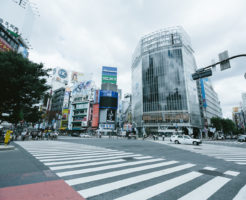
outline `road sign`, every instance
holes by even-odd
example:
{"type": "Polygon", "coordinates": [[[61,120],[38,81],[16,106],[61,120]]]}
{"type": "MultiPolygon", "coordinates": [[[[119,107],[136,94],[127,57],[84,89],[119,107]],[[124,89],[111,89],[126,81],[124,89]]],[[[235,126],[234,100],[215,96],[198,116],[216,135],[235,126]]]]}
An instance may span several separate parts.
{"type": "Polygon", "coordinates": [[[193,81],[194,80],[195,80],[206,77],[211,76],[212,76],[212,70],[210,69],[205,70],[197,71],[196,73],[192,74],[193,81]]]}
{"type": "Polygon", "coordinates": [[[221,62],[220,67],[221,71],[225,70],[229,68],[231,68],[229,60],[226,60],[229,58],[228,51],[225,51],[219,54],[219,61],[221,62]]]}

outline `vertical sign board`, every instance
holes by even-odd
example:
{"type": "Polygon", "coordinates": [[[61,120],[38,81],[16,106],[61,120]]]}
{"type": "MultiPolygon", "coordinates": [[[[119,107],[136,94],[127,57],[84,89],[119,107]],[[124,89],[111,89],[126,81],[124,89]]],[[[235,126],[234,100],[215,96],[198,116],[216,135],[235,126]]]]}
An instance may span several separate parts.
{"type": "Polygon", "coordinates": [[[99,104],[94,104],[93,107],[92,124],[92,127],[98,127],[99,121],[99,104]]]}
{"type": "Polygon", "coordinates": [[[102,83],[108,83],[117,84],[117,68],[115,67],[109,67],[103,66],[102,69],[102,83]]]}
{"type": "Polygon", "coordinates": [[[206,99],[205,90],[204,83],[204,79],[200,79],[201,89],[201,93],[202,97],[203,107],[206,108],[207,106],[206,99]]]}

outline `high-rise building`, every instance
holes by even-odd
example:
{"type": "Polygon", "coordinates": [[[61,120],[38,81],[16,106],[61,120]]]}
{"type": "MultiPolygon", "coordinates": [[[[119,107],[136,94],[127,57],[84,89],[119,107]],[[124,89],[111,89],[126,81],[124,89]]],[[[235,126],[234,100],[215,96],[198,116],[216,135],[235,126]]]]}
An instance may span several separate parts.
{"type": "Polygon", "coordinates": [[[246,110],[246,93],[242,93],[242,108],[245,113],[246,110]]]}
{"type": "Polygon", "coordinates": [[[222,111],[219,100],[218,95],[213,88],[211,80],[209,78],[199,79],[198,84],[199,97],[201,116],[202,122],[202,126],[205,127],[211,125],[211,118],[216,117],[222,118],[222,111]]]}
{"type": "Polygon", "coordinates": [[[132,71],[132,103],[133,121],[137,123],[138,127],[142,126],[152,128],[163,126],[176,128],[177,127],[201,127],[201,120],[196,82],[192,80],[191,75],[196,69],[196,65],[189,37],[182,27],[173,27],[157,31],[142,37],[137,46],[133,56],[131,71],[132,71]]]}

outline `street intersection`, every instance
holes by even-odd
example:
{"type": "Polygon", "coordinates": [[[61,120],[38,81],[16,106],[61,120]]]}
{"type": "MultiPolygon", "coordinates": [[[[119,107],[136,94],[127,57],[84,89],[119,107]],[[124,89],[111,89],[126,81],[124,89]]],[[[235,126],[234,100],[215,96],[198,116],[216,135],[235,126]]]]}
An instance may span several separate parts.
{"type": "MultiPolygon", "coordinates": [[[[64,180],[67,185],[72,188],[85,199],[116,199],[120,200],[145,199],[185,199],[189,200],[212,199],[228,199],[241,200],[245,199],[246,191],[246,175],[244,162],[246,149],[208,144],[203,144],[199,146],[185,145],[176,145],[172,144],[168,141],[154,141],[132,140],[107,138],[99,139],[93,138],[87,139],[67,137],[62,137],[62,140],[54,141],[35,141],[15,142],[17,151],[21,150],[23,154],[27,154],[35,162],[42,166],[46,169],[46,173],[50,173],[53,179],[64,180]],[[235,158],[236,154],[241,155],[235,158]]],[[[6,187],[3,182],[0,182],[2,189],[6,187]]]]}

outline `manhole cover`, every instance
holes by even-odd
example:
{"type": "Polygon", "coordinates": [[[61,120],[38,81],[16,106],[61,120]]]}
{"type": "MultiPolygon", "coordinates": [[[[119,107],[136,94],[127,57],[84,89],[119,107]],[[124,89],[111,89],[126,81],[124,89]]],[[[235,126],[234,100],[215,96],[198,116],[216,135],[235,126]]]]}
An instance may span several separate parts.
{"type": "Polygon", "coordinates": [[[125,158],[121,158],[127,161],[131,161],[135,159],[132,157],[123,157],[125,158]]]}
{"type": "Polygon", "coordinates": [[[217,171],[205,170],[199,170],[200,173],[201,171],[201,173],[213,176],[223,176],[223,173],[217,171]]]}

